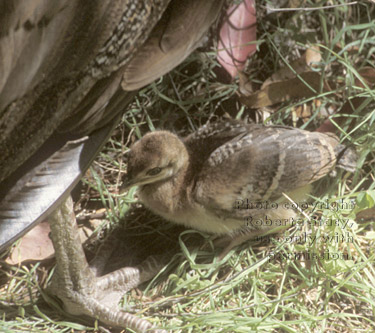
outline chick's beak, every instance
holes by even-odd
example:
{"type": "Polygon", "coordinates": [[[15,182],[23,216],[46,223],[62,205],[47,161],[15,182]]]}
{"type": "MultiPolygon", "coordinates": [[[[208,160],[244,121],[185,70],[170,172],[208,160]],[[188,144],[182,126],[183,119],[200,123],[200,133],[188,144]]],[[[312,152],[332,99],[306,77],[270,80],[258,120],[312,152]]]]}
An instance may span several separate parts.
{"type": "Polygon", "coordinates": [[[131,179],[127,174],[124,178],[123,176],[123,183],[120,188],[120,194],[121,194],[128,190],[135,185],[135,183],[134,179],[131,179]]]}

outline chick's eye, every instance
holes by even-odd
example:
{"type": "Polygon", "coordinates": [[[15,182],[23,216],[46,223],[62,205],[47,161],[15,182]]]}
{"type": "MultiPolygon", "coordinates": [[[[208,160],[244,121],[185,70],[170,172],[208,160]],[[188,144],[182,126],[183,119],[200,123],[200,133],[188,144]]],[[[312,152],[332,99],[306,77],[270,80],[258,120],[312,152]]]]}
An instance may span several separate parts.
{"type": "Polygon", "coordinates": [[[154,167],[156,168],[153,168],[147,171],[147,175],[153,176],[158,174],[160,173],[162,169],[158,167],[154,167]]]}

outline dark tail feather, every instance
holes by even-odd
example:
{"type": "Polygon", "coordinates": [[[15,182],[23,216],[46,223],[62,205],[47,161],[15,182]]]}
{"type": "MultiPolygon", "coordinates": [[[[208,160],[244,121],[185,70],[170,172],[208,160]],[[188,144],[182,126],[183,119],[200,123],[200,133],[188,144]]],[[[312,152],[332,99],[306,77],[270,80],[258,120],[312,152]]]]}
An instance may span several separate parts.
{"type": "Polygon", "coordinates": [[[356,169],[357,165],[358,156],[356,152],[352,147],[348,147],[341,144],[339,144],[339,145],[335,147],[335,152],[337,159],[336,167],[346,170],[346,171],[354,173],[356,169]]]}

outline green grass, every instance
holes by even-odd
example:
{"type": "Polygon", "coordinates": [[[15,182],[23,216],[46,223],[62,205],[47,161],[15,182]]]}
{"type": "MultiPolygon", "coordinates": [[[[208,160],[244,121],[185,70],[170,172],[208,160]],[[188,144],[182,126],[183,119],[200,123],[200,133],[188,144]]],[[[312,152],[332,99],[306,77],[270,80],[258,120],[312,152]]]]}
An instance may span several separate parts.
{"type": "MultiPolygon", "coordinates": [[[[238,81],[223,84],[214,53],[209,48],[193,54],[175,70],[139,92],[133,103],[124,112],[122,122],[92,167],[85,180],[81,196],[81,208],[94,209],[105,208],[107,213],[101,227],[105,234],[114,228],[124,234],[123,257],[130,262],[139,261],[156,251],[163,252],[172,249],[170,262],[154,280],[142,287],[143,295],[131,291],[125,297],[126,309],[174,332],[254,332],[375,332],[375,246],[374,217],[360,219],[361,213],[375,204],[375,124],[374,92],[368,85],[363,88],[353,85],[359,70],[366,66],[374,67],[375,55],[375,7],[370,2],[361,1],[357,5],[326,10],[300,11],[265,15],[265,10],[258,5],[258,28],[259,50],[252,58],[246,71],[256,90],[273,73],[302,54],[308,43],[318,43],[323,51],[324,66],[319,66],[324,78],[337,83],[330,93],[316,92],[321,104],[312,107],[312,114],[306,123],[295,117],[295,109],[300,105],[312,105],[312,98],[304,100],[292,100],[272,108],[266,123],[293,125],[310,130],[316,129],[324,121],[320,116],[322,109],[332,106],[339,110],[346,101],[358,97],[364,97],[362,105],[339,127],[338,132],[344,143],[354,146],[359,154],[359,167],[355,174],[339,172],[336,178],[326,177],[315,184],[313,202],[322,204],[313,213],[311,208],[306,211],[307,216],[321,221],[338,220],[338,225],[313,226],[306,223],[299,228],[293,226],[279,237],[271,238],[265,243],[244,244],[234,250],[221,263],[216,259],[221,249],[214,249],[209,235],[193,231],[183,231],[138,207],[134,190],[121,197],[116,194],[127,166],[122,157],[133,141],[153,129],[170,129],[183,136],[209,121],[213,121],[227,114],[234,118],[261,119],[261,110],[249,110],[239,102],[236,96],[238,81]],[[302,260],[294,257],[295,253],[346,253],[352,260],[336,259],[302,260]],[[313,244],[288,241],[305,233],[318,238],[313,244]],[[323,206],[327,202],[331,204],[342,200],[355,208],[336,210],[323,206]],[[343,231],[346,237],[344,241],[326,240],[343,231]],[[343,227],[344,220],[349,220],[350,227],[343,227]]],[[[0,266],[0,332],[57,332],[106,331],[90,322],[83,324],[56,311],[43,301],[42,288],[46,285],[51,265],[37,264],[18,267],[0,266]]],[[[324,1],[305,1],[305,7],[320,7],[332,2],[324,1]]],[[[264,6],[268,1],[257,2],[264,6]]]]}

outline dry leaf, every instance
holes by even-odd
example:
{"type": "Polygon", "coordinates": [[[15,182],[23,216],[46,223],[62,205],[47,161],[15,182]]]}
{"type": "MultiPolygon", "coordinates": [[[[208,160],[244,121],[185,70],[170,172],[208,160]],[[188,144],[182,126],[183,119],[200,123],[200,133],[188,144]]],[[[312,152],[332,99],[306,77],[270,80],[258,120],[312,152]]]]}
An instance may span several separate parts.
{"type": "Polygon", "coordinates": [[[304,103],[306,104],[296,106],[292,109],[292,113],[294,122],[295,122],[299,119],[303,119],[302,120],[305,124],[311,117],[314,111],[312,106],[313,105],[309,104],[304,103]]]}
{"type": "Polygon", "coordinates": [[[218,61],[234,79],[238,73],[238,71],[244,68],[247,58],[256,51],[256,44],[254,43],[256,40],[256,19],[255,0],[243,0],[240,4],[231,6],[227,11],[227,18],[220,30],[220,39],[218,45],[218,61]]]}
{"type": "MultiPolygon", "coordinates": [[[[375,85],[375,68],[371,67],[365,67],[358,71],[358,72],[365,82],[370,88],[373,88],[375,85]]],[[[355,83],[355,84],[359,86],[364,87],[358,78],[356,78],[355,83]]]]}
{"type": "MultiPolygon", "coordinates": [[[[306,83],[315,90],[319,90],[321,77],[319,73],[315,72],[307,72],[299,75],[306,82],[305,83],[298,77],[284,81],[272,83],[266,86],[266,87],[247,97],[243,96],[240,97],[240,101],[247,106],[251,108],[259,108],[294,99],[310,97],[316,95],[316,93],[308,87],[306,83]]],[[[327,86],[324,90],[329,90],[327,86]]]]}
{"type": "Polygon", "coordinates": [[[309,121],[312,116],[317,112],[316,117],[320,119],[327,119],[331,115],[335,113],[336,109],[336,105],[323,105],[319,99],[314,99],[313,101],[299,105],[294,106],[291,111],[292,111],[293,120],[296,127],[296,122],[300,119],[305,123],[309,121]]]}
{"type": "MultiPolygon", "coordinates": [[[[360,97],[355,97],[345,102],[340,110],[336,113],[343,114],[351,114],[363,103],[366,98],[360,97]]],[[[369,67],[365,67],[358,71],[358,72],[369,87],[372,88],[375,86],[375,68],[369,67]]],[[[326,119],[316,131],[321,132],[330,132],[335,133],[337,129],[335,125],[331,121],[330,119],[326,119]]],[[[336,123],[340,125],[346,121],[347,117],[335,117],[334,120],[336,123]]],[[[355,80],[355,85],[362,87],[364,87],[361,81],[357,77],[355,80]]],[[[354,124],[354,118],[352,124],[354,124]]]]}
{"type": "Polygon", "coordinates": [[[356,214],[356,218],[357,222],[359,221],[364,222],[368,221],[375,220],[375,208],[371,208],[363,210],[356,214]]]}
{"type": "Polygon", "coordinates": [[[46,259],[54,254],[54,250],[52,242],[49,236],[50,230],[50,226],[48,222],[41,222],[27,233],[25,236],[23,236],[18,244],[13,250],[10,256],[6,260],[7,263],[16,265],[26,260],[42,260],[46,259]]]}
{"type": "Polygon", "coordinates": [[[252,84],[251,80],[249,80],[248,76],[241,71],[239,71],[239,93],[244,96],[250,96],[253,92],[252,84]]]}
{"type": "MultiPolygon", "coordinates": [[[[356,108],[360,106],[364,99],[360,97],[356,97],[344,103],[342,107],[336,114],[340,113],[343,114],[352,114],[356,108]]],[[[336,133],[337,129],[337,127],[332,123],[330,119],[326,119],[315,131],[320,132],[327,132],[336,133]]],[[[334,119],[335,123],[339,124],[339,125],[344,122],[347,118],[345,117],[335,117],[334,119]]]]}
{"type": "Polygon", "coordinates": [[[300,58],[291,62],[290,65],[293,69],[292,71],[287,65],[276,72],[269,78],[262,85],[261,89],[263,89],[268,85],[275,82],[284,81],[295,77],[297,72],[299,74],[310,71],[311,69],[316,63],[321,61],[321,57],[320,50],[318,46],[311,46],[300,58]]]}

